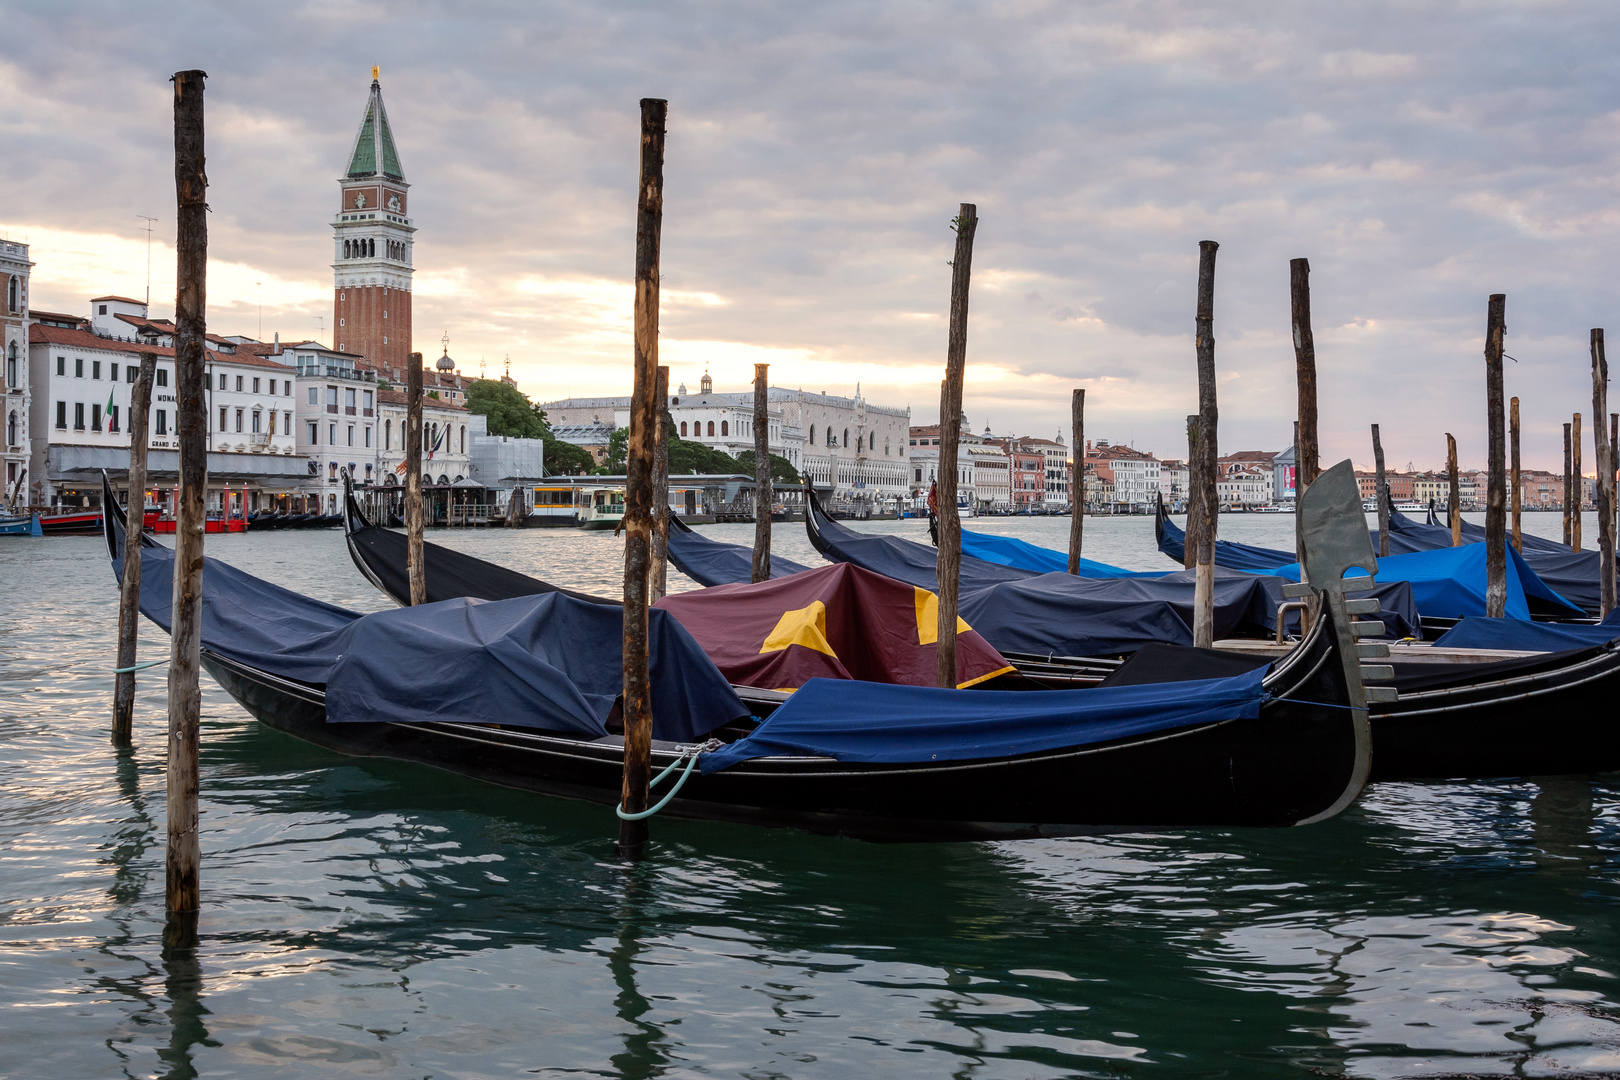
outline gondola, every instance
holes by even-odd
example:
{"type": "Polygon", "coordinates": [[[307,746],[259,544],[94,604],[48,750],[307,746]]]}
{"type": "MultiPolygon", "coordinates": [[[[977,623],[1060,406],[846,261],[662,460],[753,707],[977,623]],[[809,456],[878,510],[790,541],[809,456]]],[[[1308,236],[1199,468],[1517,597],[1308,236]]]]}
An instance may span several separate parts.
{"type": "Polygon", "coordinates": [[[44,536],[73,536],[102,534],[103,526],[101,511],[95,510],[87,510],[80,512],[71,512],[43,515],[39,515],[40,527],[44,536]]]}
{"type": "MultiPolygon", "coordinates": [[[[1374,781],[1472,779],[1533,775],[1585,774],[1620,769],[1620,731],[1609,719],[1608,709],[1620,694],[1620,654],[1612,643],[1483,663],[1392,662],[1399,700],[1372,702],[1374,781]]],[[[1122,680],[1186,678],[1189,673],[1242,671],[1267,661],[1250,656],[1187,648],[1151,648],[1128,660],[1027,653],[995,642],[1003,655],[1027,676],[1069,686],[1122,680]]],[[[457,580],[479,582],[478,590],[459,594],[494,598],[509,595],[495,586],[509,574],[529,591],[555,587],[480,560],[428,544],[429,598],[456,595],[457,580]],[[453,561],[452,574],[434,581],[432,568],[440,551],[453,561]]],[[[390,532],[382,543],[355,543],[355,533],[382,533],[356,515],[349,547],[361,572],[397,601],[404,604],[404,537],[390,532]]],[[[700,557],[705,572],[747,562],[739,545],[735,551],[700,557]]],[[[807,528],[828,529],[811,506],[807,528]]]]}
{"type": "MultiPolygon", "coordinates": [[[[949,690],[816,680],[790,697],[759,695],[745,702],[751,719],[712,716],[714,740],[699,747],[654,739],[654,770],[699,756],[701,764],[662,813],[673,816],[796,828],[877,840],[974,840],[1094,834],[1136,829],[1295,825],[1332,817],[1356,799],[1367,777],[1370,752],[1357,648],[1344,603],[1330,596],[1330,610],[1296,651],[1263,672],[1144,688],[1029,692],[949,690]]],[[[438,627],[467,610],[467,600],[361,616],[312,601],[210,560],[205,564],[203,666],[253,715],[269,726],[339,752],[420,762],[505,786],[613,805],[620,795],[623,747],[620,735],[547,732],[455,713],[461,690],[447,686],[432,706],[443,719],[354,722],[326,711],[334,684],[292,674],[313,672],[286,659],[287,617],[261,617],[272,606],[358,628],[366,620],[414,617],[438,627]],[[253,618],[243,618],[230,588],[255,598],[253,618]],[[242,652],[262,643],[263,659],[242,652]]],[[[173,554],[156,546],[143,552],[143,580],[160,599],[142,608],[155,621],[166,620],[173,554]]],[[[478,611],[504,604],[588,614],[603,608],[553,594],[474,606],[478,611]]],[[[116,574],[123,550],[116,502],[106,501],[108,549],[116,574]]],[[[374,713],[392,709],[391,694],[376,694],[367,704],[374,713]]]]}

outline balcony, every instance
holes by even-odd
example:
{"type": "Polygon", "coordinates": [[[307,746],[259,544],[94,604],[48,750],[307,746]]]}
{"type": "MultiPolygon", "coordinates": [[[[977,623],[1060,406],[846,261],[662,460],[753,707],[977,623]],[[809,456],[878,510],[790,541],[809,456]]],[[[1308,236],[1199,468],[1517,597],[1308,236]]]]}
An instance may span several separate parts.
{"type": "Polygon", "coordinates": [[[355,406],[344,406],[344,412],[346,415],[353,416],[357,414],[357,410],[355,406]]]}
{"type": "Polygon", "coordinates": [[[326,412],[334,415],[338,413],[338,406],[334,403],[328,403],[325,407],[326,412]]]}
{"type": "Polygon", "coordinates": [[[370,418],[374,416],[374,409],[367,407],[362,410],[362,415],[365,417],[370,418]]]}

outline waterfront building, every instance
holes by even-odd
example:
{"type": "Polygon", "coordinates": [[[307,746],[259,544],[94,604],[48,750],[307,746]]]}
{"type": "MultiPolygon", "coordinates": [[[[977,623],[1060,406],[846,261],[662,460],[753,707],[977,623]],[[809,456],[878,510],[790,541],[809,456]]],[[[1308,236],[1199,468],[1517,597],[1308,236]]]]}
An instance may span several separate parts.
{"type": "MultiPolygon", "coordinates": [[[[127,476],[130,434],[124,426],[141,352],[158,356],[149,417],[149,488],[158,504],[172,505],[172,488],[178,477],[178,444],[172,323],[147,319],[145,305],[127,298],[97,297],[90,318],[73,322],[73,317],[35,312],[28,328],[29,378],[32,386],[29,502],[42,506],[99,506],[100,473],[105,468],[116,482],[127,476]]],[[[204,353],[208,448],[208,509],[217,513],[249,513],[293,493],[302,479],[293,430],[294,372],[288,365],[228,339],[209,334],[204,353]]]]}
{"type": "Polygon", "coordinates": [[[344,175],[339,178],[340,207],[333,219],[334,312],[332,338],[338,351],[361,355],[369,366],[403,371],[411,350],[414,223],[409,214],[409,190],[383,102],[375,67],[368,99],[344,175]]]}
{"type": "Polygon", "coordinates": [[[1182,459],[1168,459],[1160,462],[1160,493],[1168,507],[1177,513],[1184,509],[1190,493],[1190,470],[1188,462],[1182,459]]]}
{"type": "MultiPolygon", "coordinates": [[[[422,478],[426,519],[430,524],[447,522],[454,506],[485,503],[484,485],[472,476],[472,449],[478,439],[487,436],[487,417],[467,412],[463,393],[453,397],[448,391],[461,389],[453,361],[445,354],[435,364],[440,379],[449,380],[431,390],[425,388],[435,381],[424,371],[422,478]]],[[[407,395],[403,389],[378,389],[379,448],[376,457],[375,485],[385,493],[385,501],[397,514],[402,506],[406,455],[407,395]]]]}
{"type": "Polygon", "coordinates": [[[1001,448],[1007,457],[1009,500],[1012,508],[1016,510],[1027,509],[1038,503],[1044,503],[1045,477],[1045,455],[1037,448],[1027,444],[1023,437],[1007,437],[994,440],[1001,448]]]}
{"type": "Polygon", "coordinates": [[[1010,481],[1010,460],[1006,451],[999,445],[988,440],[980,444],[967,447],[967,453],[972,462],[976,503],[976,510],[983,511],[987,510],[1004,511],[1012,508],[1010,481]]]}
{"type": "Polygon", "coordinates": [[[5,299],[0,311],[0,424],[4,425],[0,432],[0,506],[24,505],[28,502],[26,486],[30,461],[30,427],[31,387],[28,356],[29,286],[32,264],[28,244],[0,240],[0,295],[5,299]]]}
{"type": "Polygon", "coordinates": [[[377,450],[381,430],[377,402],[379,388],[375,372],[364,365],[364,357],[309,341],[282,346],[279,356],[296,370],[296,417],[297,451],[304,457],[307,471],[299,491],[305,513],[338,513],[344,473],[352,477],[357,487],[364,488],[376,482],[377,450]]]}
{"type": "Polygon", "coordinates": [[[1151,512],[1162,490],[1162,464],[1150,452],[1137,450],[1129,446],[1111,445],[1107,439],[1099,439],[1094,444],[1088,440],[1083,460],[1106,464],[1111,478],[1111,503],[1123,512],[1151,512]]]}
{"type": "Polygon", "coordinates": [[[1217,483],[1217,500],[1220,505],[1246,508],[1270,505],[1274,502],[1273,473],[1268,463],[1243,462],[1223,463],[1218,466],[1217,483]]]}
{"type": "Polygon", "coordinates": [[[1045,461],[1044,478],[1044,500],[1047,511],[1061,510],[1070,504],[1071,473],[1068,450],[1060,432],[1055,440],[1025,437],[1023,442],[1040,451],[1045,461]]]}

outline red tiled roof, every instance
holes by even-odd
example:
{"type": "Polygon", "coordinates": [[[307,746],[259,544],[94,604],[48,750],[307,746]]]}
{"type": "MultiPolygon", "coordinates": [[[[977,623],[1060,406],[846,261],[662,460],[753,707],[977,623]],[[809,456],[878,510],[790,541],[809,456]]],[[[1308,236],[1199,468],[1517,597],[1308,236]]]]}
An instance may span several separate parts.
{"type": "MultiPolygon", "coordinates": [[[[405,407],[408,403],[408,397],[406,392],[401,391],[378,389],[378,405],[387,404],[405,407]]],[[[424,408],[446,409],[456,411],[467,411],[465,405],[440,398],[430,398],[424,393],[424,408]]]]}
{"type": "Polygon", "coordinates": [[[126,303],[146,307],[146,303],[142,301],[120,296],[111,295],[97,297],[91,298],[91,303],[103,301],[112,301],[126,303]]]}
{"type": "Polygon", "coordinates": [[[42,320],[49,320],[59,322],[64,321],[71,322],[76,325],[80,325],[88,321],[85,318],[71,314],[47,311],[33,307],[30,312],[31,319],[42,320]]]}
{"type": "MultiPolygon", "coordinates": [[[[102,337],[90,331],[37,324],[29,326],[29,344],[43,343],[64,345],[86,350],[91,349],[136,356],[149,351],[159,356],[174,357],[174,349],[167,347],[148,348],[141,344],[102,337]]],[[[239,352],[235,354],[215,353],[215,361],[271,369],[280,372],[292,370],[290,366],[261,356],[239,352]]]]}

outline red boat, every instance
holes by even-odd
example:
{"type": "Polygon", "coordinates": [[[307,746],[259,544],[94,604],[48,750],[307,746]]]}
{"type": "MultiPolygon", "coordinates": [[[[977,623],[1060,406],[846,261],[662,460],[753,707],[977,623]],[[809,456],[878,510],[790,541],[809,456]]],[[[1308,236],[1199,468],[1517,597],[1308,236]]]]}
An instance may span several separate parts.
{"type": "Polygon", "coordinates": [[[47,536],[58,535],[101,535],[103,530],[101,510],[96,509],[79,512],[63,513],[39,516],[42,533],[47,536]]]}
{"type": "MultiPolygon", "coordinates": [[[[247,524],[244,519],[237,517],[222,519],[210,517],[205,521],[205,533],[211,534],[228,533],[242,533],[247,531],[247,524]]],[[[148,510],[145,516],[145,527],[148,532],[159,534],[172,534],[176,532],[176,523],[174,519],[160,516],[158,512],[148,510]]]]}

